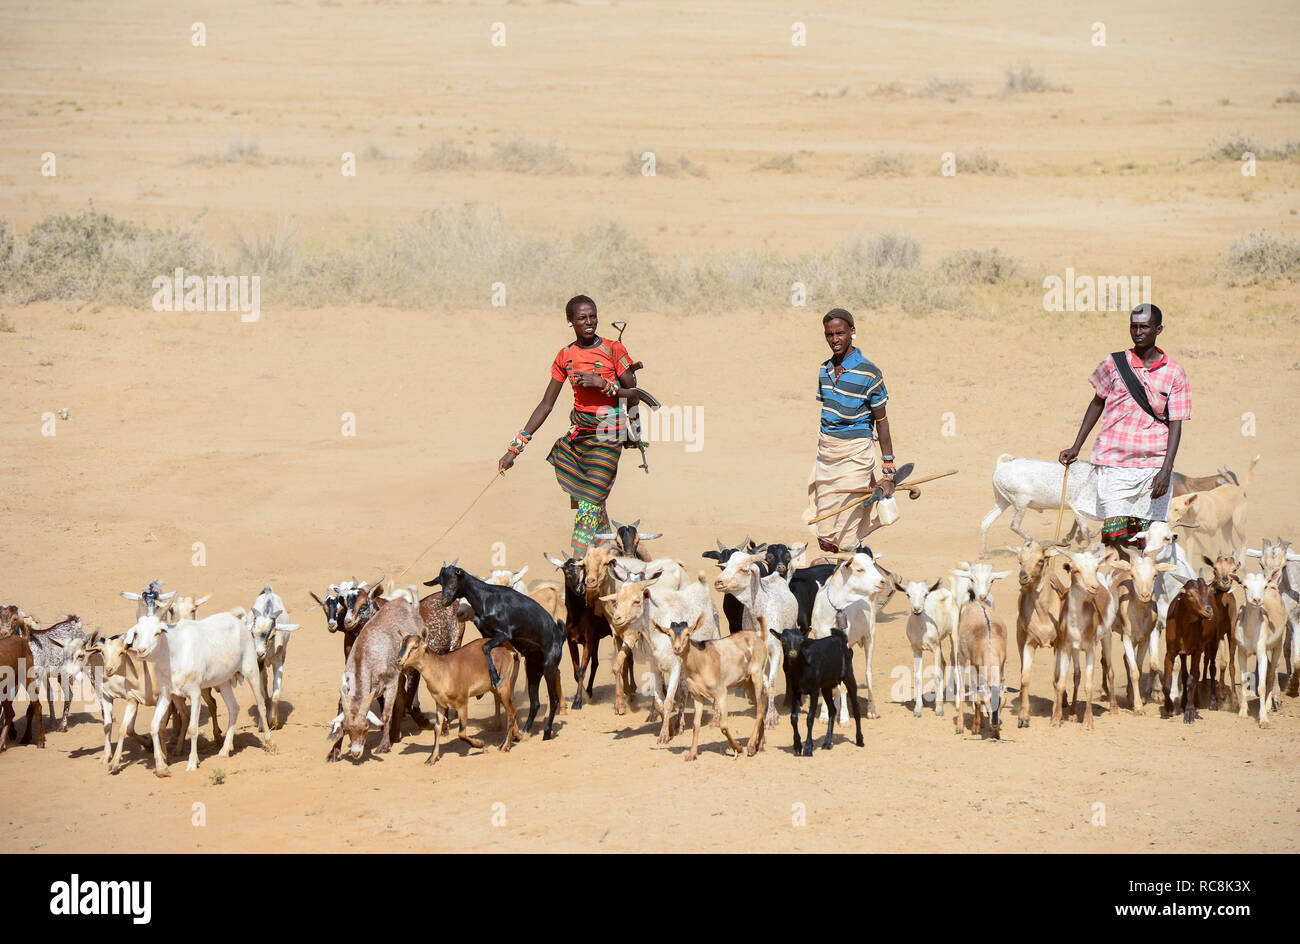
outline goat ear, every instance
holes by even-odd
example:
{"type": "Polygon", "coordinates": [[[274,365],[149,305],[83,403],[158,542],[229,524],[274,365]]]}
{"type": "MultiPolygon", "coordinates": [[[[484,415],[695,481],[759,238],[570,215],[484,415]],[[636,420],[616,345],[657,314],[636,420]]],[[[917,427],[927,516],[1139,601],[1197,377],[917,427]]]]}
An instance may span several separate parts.
{"type": "Polygon", "coordinates": [[[640,541],[649,540],[661,538],[664,534],[661,532],[659,533],[644,533],[638,535],[640,541]]]}
{"type": "Polygon", "coordinates": [[[521,581],[523,577],[527,572],[530,566],[526,565],[513,576],[513,581],[516,582],[521,581]]]}
{"type": "Polygon", "coordinates": [[[701,553],[702,558],[718,560],[721,552],[712,550],[701,553]]]}
{"type": "Polygon", "coordinates": [[[941,586],[942,578],[936,580],[933,584],[928,587],[928,592],[933,593],[941,586]]]}
{"type": "Polygon", "coordinates": [[[565,562],[547,552],[543,552],[543,557],[557,569],[562,569],[565,562]]]}
{"type": "Polygon", "coordinates": [[[892,581],[892,585],[893,585],[895,589],[901,592],[906,592],[906,586],[895,576],[892,581]]]}
{"type": "Polygon", "coordinates": [[[1247,548],[1244,552],[1246,557],[1257,558],[1262,558],[1262,551],[1258,549],[1251,549],[1247,548]]]}
{"type": "Polygon", "coordinates": [[[429,587],[440,586],[441,582],[441,578],[440,575],[428,581],[425,581],[423,585],[429,587]]]}
{"type": "Polygon", "coordinates": [[[119,592],[122,597],[131,600],[135,600],[137,601],[141,599],[140,594],[126,591],[119,592]]]}
{"type": "Polygon", "coordinates": [[[618,599],[616,594],[608,594],[610,595],[605,595],[598,598],[599,602],[614,602],[618,599]]]}
{"type": "Polygon", "coordinates": [[[1212,568],[1215,566],[1215,561],[1210,558],[1206,555],[1202,555],[1203,562],[1212,568]]]}
{"type": "Polygon", "coordinates": [[[312,598],[323,610],[327,610],[326,606],[323,602],[313,591],[309,591],[309,594],[312,598]]]}
{"type": "Polygon", "coordinates": [[[1010,571],[1002,571],[1000,572],[993,572],[991,575],[991,580],[1002,579],[1009,575],[1010,571]]]}

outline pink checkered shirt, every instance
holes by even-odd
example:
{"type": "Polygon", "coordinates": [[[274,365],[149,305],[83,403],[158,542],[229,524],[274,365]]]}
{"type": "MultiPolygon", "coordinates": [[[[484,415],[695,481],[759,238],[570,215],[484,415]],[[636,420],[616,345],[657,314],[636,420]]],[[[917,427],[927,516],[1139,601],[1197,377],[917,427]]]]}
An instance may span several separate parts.
{"type": "MultiPolygon", "coordinates": [[[[1096,465],[1129,468],[1160,468],[1167,452],[1168,428],[1148,415],[1129,394],[1110,356],[1096,368],[1089,379],[1096,392],[1106,403],[1093,446],[1091,461],[1096,465]]],[[[1191,415],[1191,396],[1185,369],[1157,348],[1161,359],[1149,370],[1131,349],[1126,352],[1129,363],[1146,391],[1149,402],[1156,412],[1172,421],[1189,419],[1191,415]]]]}

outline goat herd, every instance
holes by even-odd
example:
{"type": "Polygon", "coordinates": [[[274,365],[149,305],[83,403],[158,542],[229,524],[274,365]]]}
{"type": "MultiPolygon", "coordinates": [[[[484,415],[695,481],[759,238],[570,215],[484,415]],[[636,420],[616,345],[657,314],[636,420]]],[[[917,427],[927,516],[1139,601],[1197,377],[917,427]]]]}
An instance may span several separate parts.
{"type": "MultiPolygon", "coordinates": [[[[523,582],[525,572],[495,571],[484,581],[451,562],[424,585],[438,588],[421,598],[417,588],[345,580],[318,597],[328,630],[342,635],[344,666],[337,716],[330,723],[328,760],[338,760],[346,737],[351,758],[362,759],[371,724],[381,729],[377,755],[400,739],[404,718],[433,731],[432,764],[453,716],[463,741],[482,747],[466,730],[469,700],[490,693],[504,723],[503,752],[534,727],[544,679],[549,698],[542,739],[551,739],[556,711],[565,709],[559,666],[567,643],[574,677],[573,710],[593,695],[601,639],[613,639],[614,712],[623,716],[634,695],[650,696],[660,744],[668,742],[682,724],[688,694],[696,706],[688,761],[697,757],[703,708],[709,706],[731,751],[742,752],[726,712],[728,690],[743,689],[754,709],[754,726],[743,751],[750,756],[763,747],[766,729],[778,723],[775,678],[783,668],[795,753],[810,756],[815,716],[827,725],[822,748],[831,749],[835,723],[855,722],[855,744],[864,745],[852,646],[865,652],[865,715],[876,718],[872,671],[877,616],[897,590],[908,597],[907,637],[913,653],[913,714],[923,715],[923,653],[931,652],[935,671],[934,714],[954,700],[956,733],[966,732],[965,702],[974,701],[974,735],[987,717],[994,739],[1000,729],[1009,623],[994,606],[992,584],[1010,574],[986,562],[962,563],[935,581],[904,581],[865,546],[801,567],[808,545],[745,542],[704,552],[720,568],[712,587],[723,595],[721,619],[703,572],[692,578],[680,560],[650,557],[643,542],[661,537],[618,522],[583,558],[548,558],[564,579],[523,582]],[[527,720],[519,726],[512,694],[522,659],[529,701],[527,720]],[[421,679],[435,708],[430,719],[418,707],[421,679]],[[461,646],[470,621],[483,638],[461,646]],[[799,712],[807,695],[806,734],[800,737],[799,712]]],[[[1209,708],[1230,692],[1242,717],[1256,692],[1260,726],[1280,704],[1279,670],[1285,657],[1292,697],[1300,692],[1290,659],[1300,651],[1300,558],[1281,540],[1202,557],[1208,573],[1193,568],[1175,527],[1201,527],[1172,516],[1145,531],[1145,548],[1127,559],[1102,545],[1040,544],[1028,539],[1017,549],[1020,588],[1014,605],[1017,649],[1020,655],[1019,726],[1030,725],[1029,675],[1036,648],[1052,648],[1054,676],[1051,723],[1058,727],[1072,700],[1086,729],[1092,729],[1095,657],[1100,650],[1102,685],[1112,712],[1118,709],[1112,654],[1113,635],[1121,639],[1130,708],[1139,715],[1160,679],[1163,710],[1172,716],[1179,688],[1184,722],[1197,720],[1200,681],[1209,679],[1209,708]],[[1260,559],[1260,571],[1246,574],[1247,556],[1260,559]]],[[[220,692],[229,713],[219,756],[229,756],[239,709],[233,687],[248,682],[264,748],[274,752],[287,647],[294,631],[281,598],[267,585],[250,607],[197,618],[204,598],[181,597],[154,581],[138,593],[122,592],[137,603],[136,621],[126,632],[106,637],[71,614],[46,630],[17,606],[0,606],[0,751],[13,732],[15,694],[28,692],[26,742],[44,744],[41,693],[53,718],[56,679],[64,696],[60,730],[67,729],[74,682],[90,680],[104,724],[104,762],[117,771],[127,736],[153,748],[156,775],[168,774],[163,728],[173,720],[173,753],[190,737],[189,770],[197,769],[200,702],[208,707],[214,740],[222,740],[213,692],[220,692]],[[154,707],[150,741],[133,732],[139,707],[154,707]],[[115,701],[126,703],[115,750],[111,742],[115,701]]],[[[1200,507],[1214,508],[1226,483],[1201,492],[1200,507]]]]}

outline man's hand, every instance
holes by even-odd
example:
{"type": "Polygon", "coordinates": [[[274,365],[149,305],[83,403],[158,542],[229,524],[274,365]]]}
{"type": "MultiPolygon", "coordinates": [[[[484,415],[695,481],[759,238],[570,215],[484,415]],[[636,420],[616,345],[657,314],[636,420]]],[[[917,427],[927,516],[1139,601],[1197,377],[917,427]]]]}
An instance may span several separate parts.
{"type": "Polygon", "coordinates": [[[893,481],[888,478],[884,478],[880,484],[884,498],[888,498],[893,495],[896,487],[893,481]]]}
{"type": "Polygon", "coordinates": [[[1152,496],[1155,500],[1161,497],[1169,490],[1172,469],[1161,468],[1153,480],[1152,491],[1152,496]]]}
{"type": "Polygon", "coordinates": [[[508,450],[499,460],[498,466],[499,472],[503,473],[511,468],[517,456],[514,452],[508,450]]]}
{"type": "Polygon", "coordinates": [[[1077,458],[1080,450],[1078,446],[1073,446],[1060,452],[1058,460],[1061,464],[1067,466],[1074,462],[1077,458]]]}
{"type": "Polygon", "coordinates": [[[591,388],[604,388],[606,381],[597,374],[592,372],[574,371],[572,378],[576,386],[591,388]]]}

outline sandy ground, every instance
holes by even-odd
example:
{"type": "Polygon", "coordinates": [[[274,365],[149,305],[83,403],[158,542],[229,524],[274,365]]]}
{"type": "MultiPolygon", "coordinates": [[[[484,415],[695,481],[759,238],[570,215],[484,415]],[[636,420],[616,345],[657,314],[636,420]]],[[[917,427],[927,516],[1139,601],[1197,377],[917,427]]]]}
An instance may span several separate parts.
{"type": "MultiPolygon", "coordinates": [[[[480,199],[538,233],[613,218],[672,251],[832,245],[842,234],[903,224],[932,253],[998,244],[1048,272],[1151,269],[1168,323],[1161,344],[1188,367],[1195,398],[1179,467],[1196,474],[1262,457],[1250,497],[1249,536],[1300,537],[1300,502],[1289,482],[1299,428],[1295,292],[1276,287],[1229,291],[1205,275],[1231,236],[1264,226],[1295,234],[1297,165],[1268,163],[1257,179],[1193,158],[1239,127],[1278,144],[1295,130],[1295,107],[1272,104],[1292,84],[1300,17],[1286,5],[1100,4],[1084,19],[1108,21],[1109,47],[1089,48],[1087,23],[1050,8],[998,2],[967,14],[934,2],[876,21],[833,3],[803,13],[819,46],[792,51],[789,12],[773,3],[700,9],[652,4],[237,4],[200,51],[188,46],[190,15],[154,3],[1,5],[0,212],[22,230],[50,212],[95,207],[158,225],[198,215],[217,242],[290,216],[324,243],[448,199],[480,199]],[[584,172],[546,180],[494,172],[414,175],[409,162],[434,135],[478,147],[515,130],[540,140],[562,135],[584,172]],[[845,183],[846,162],[883,146],[924,157],[984,145],[1019,175],[946,181],[932,175],[845,183]],[[616,171],[628,150],[649,145],[704,161],[709,178],[676,178],[654,195],[616,171]],[[1001,67],[1028,58],[1074,92],[1000,99],[1001,67]],[[965,77],[977,94],[954,103],[868,94],[891,80],[916,88],[929,75],[965,77]],[[257,137],[268,160],[254,167],[186,164],[241,137],[257,137]],[[397,153],[339,189],[338,152],[374,144],[397,153]],[[757,159],[809,149],[801,174],[754,174],[757,159]],[[37,154],[63,152],[57,182],[41,181],[37,154]],[[508,21],[509,52],[487,46],[490,23],[508,21]],[[848,84],[848,96],[822,100],[806,92],[848,84]]],[[[1007,727],[1001,743],[954,735],[951,715],[913,719],[901,598],[881,622],[873,672],[881,718],[864,723],[867,744],[795,759],[786,716],[759,757],[730,759],[710,726],[697,764],[684,764],[685,737],[659,748],[641,711],[614,716],[606,643],[594,705],[559,717],[556,741],[529,740],[507,755],[453,743],[435,769],[424,766],[432,735],[411,734],[388,757],[326,766],[324,732],[336,702],[342,650],[306,594],[342,578],[397,573],[467,505],[542,391],[548,362],[569,336],[558,307],[433,313],[381,309],[263,310],[261,321],[60,304],[5,310],[17,331],[1,334],[0,593],[49,623],[69,609],[112,632],[129,626],[133,606],[116,595],[156,577],[223,607],[246,605],[270,581],[303,624],[290,648],[278,754],[264,753],[244,703],[232,759],[202,738],[200,770],[158,781],[139,747],[115,778],[100,765],[101,729],[93,709],[77,709],[69,732],[3,753],[0,851],[377,851],[382,850],[1291,851],[1298,837],[1300,705],[1289,699],[1268,731],[1226,709],[1194,725],[1099,707],[1096,731],[1048,727],[1050,671],[1035,665],[1031,728],[1007,727]],[[42,414],[64,406],[71,415],[43,437],[42,414]]],[[[1043,314],[1037,288],[981,298],[972,317],[861,312],[859,342],[887,373],[895,445],[920,473],[955,468],[873,543],[907,579],[933,579],[975,552],[996,455],[1052,456],[1073,438],[1095,363],[1127,342],[1122,316],[1043,314]]],[[[704,411],[701,445],[655,444],[648,477],[625,457],[609,509],[666,535],[656,546],[690,564],[717,539],[797,540],[816,431],[815,367],[826,356],[818,312],[603,312],[602,325],[622,317],[645,384],[666,403],[704,411]]],[[[572,519],[543,454],[563,429],[568,395],[529,453],[411,574],[427,580],[444,557],[482,573],[498,561],[549,577],[541,552],[564,552],[572,519]]],[[[1033,532],[1050,537],[1052,520],[1030,515],[1033,532]]],[[[1003,582],[996,597],[1007,614],[1014,588],[1003,582]]],[[[1002,519],[992,544],[1013,541],[1002,519]]]]}

